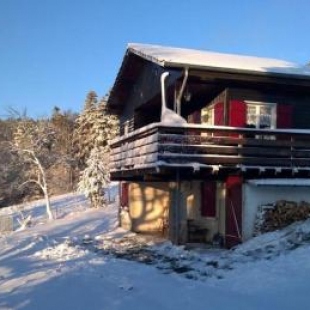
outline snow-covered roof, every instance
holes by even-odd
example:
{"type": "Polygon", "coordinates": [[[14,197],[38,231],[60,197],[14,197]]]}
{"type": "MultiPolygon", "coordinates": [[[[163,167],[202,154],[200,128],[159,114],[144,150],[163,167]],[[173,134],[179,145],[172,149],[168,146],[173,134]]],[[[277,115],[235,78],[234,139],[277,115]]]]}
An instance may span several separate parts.
{"type": "Polygon", "coordinates": [[[219,53],[208,51],[190,49],[170,47],[155,45],[131,43],[128,46],[128,50],[132,53],[165,67],[184,67],[205,69],[224,70],[256,72],[265,73],[271,73],[300,76],[310,77],[310,67],[305,65],[299,65],[295,63],[282,60],[266,58],[247,56],[228,54],[219,53]]]}
{"type": "Polygon", "coordinates": [[[310,185],[310,180],[308,179],[301,179],[297,178],[291,179],[281,179],[277,178],[275,179],[258,179],[248,180],[247,183],[252,184],[258,186],[302,186],[309,187],[310,185]]]}

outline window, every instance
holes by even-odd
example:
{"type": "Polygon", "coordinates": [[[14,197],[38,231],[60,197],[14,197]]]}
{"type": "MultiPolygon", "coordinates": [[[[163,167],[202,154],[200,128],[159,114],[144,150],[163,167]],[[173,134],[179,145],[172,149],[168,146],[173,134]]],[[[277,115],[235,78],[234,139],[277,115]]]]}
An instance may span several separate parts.
{"type": "Polygon", "coordinates": [[[261,129],[264,128],[274,129],[276,126],[276,104],[274,103],[266,103],[247,101],[247,108],[246,123],[248,127],[253,128],[261,129]]]}
{"type": "MultiPolygon", "coordinates": [[[[214,106],[208,107],[206,107],[201,110],[201,124],[208,126],[213,126],[214,124],[214,106]]],[[[213,134],[209,132],[204,132],[200,135],[203,136],[213,136],[213,134]]]]}
{"type": "Polygon", "coordinates": [[[213,107],[211,108],[210,107],[202,109],[201,118],[201,123],[204,124],[209,125],[213,125],[214,123],[214,111],[213,107]]]}

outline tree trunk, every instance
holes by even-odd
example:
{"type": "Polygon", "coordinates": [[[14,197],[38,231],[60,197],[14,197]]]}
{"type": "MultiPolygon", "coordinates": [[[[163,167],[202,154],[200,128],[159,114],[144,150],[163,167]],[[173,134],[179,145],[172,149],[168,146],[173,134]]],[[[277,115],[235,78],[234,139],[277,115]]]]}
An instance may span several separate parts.
{"type": "Polygon", "coordinates": [[[52,220],[54,218],[53,214],[51,210],[50,201],[48,192],[48,188],[47,184],[45,171],[40,161],[33,151],[26,150],[22,150],[32,155],[33,159],[33,161],[38,167],[40,171],[39,178],[38,176],[38,181],[32,181],[32,180],[29,182],[34,182],[38,184],[41,188],[44,194],[44,196],[46,204],[46,212],[48,216],[48,219],[52,220]],[[40,179],[40,175],[41,173],[41,177],[40,179]]]}
{"type": "Polygon", "coordinates": [[[43,189],[44,195],[46,206],[46,212],[48,216],[49,221],[50,220],[54,219],[53,213],[52,213],[50,205],[50,201],[47,188],[45,188],[43,189]]]}

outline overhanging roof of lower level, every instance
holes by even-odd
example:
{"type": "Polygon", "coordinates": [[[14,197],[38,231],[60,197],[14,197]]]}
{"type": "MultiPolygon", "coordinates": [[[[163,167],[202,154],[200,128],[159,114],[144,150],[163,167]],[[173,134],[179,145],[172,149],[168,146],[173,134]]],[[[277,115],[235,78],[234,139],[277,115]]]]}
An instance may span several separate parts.
{"type": "Polygon", "coordinates": [[[302,187],[306,187],[310,186],[310,179],[294,178],[276,178],[274,179],[260,179],[248,180],[247,183],[257,186],[288,186],[293,187],[291,186],[302,187]]]}

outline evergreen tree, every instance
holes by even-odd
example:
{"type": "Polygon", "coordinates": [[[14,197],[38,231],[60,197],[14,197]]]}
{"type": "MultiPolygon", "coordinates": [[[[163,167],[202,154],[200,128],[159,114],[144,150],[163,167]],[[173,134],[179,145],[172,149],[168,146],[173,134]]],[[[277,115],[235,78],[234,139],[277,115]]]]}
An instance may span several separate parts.
{"type": "Polygon", "coordinates": [[[103,203],[103,187],[106,186],[109,180],[109,141],[115,137],[118,132],[118,121],[117,117],[109,112],[106,105],[106,100],[102,99],[98,105],[97,100],[97,95],[93,92],[89,92],[85,102],[84,109],[77,120],[74,143],[75,143],[76,155],[79,162],[80,172],[80,179],[78,187],[79,191],[85,193],[90,199],[93,207],[100,207],[103,203]]]}
{"type": "Polygon", "coordinates": [[[92,140],[93,136],[92,131],[93,133],[93,126],[95,118],[96,112],[95,114],[97,103],[97,95],[94,91],[90,91],[87,95],[84,106],[83,110],[77,118],[75,122],[75,126],[73,139],[74,149],[74,154],[78,161],[78,166],[81,171],[85,168],[87,158],[90,156],[90,152],[94,145],[94,141],[92,140]]]}
{"type": "Polygon", "coordinates": [[[108,163],[107,154],[102,152],[96,145],[91,151],[89,158],[86,161],[85,169],[81,172],[80,179],[78,185],[78,191],[79,191],[85,194],[85,196],[89,198],[92,206],[97,208],[104,205],[103,188],[109,184],[109,172],[107,168],[108,163]]]}
{"type": "Polygon", "coordinates": [[[69,191],[73,190],[74,181],[75,177],[75,161],[73,155],[73,145],[72,143],[74,124],[77,115],[69,111],[62,112],[60,108],[56,107],[53,110],[51,120],[50,122],[55,132],[56,139],[53,146],[53,151],[61,160],[58,161],[58,165],[52,170],[48,172],[48,176],[50,181],[50,185],[53,189],[55,193],[60,193],[64,191],[69,191]]]}

